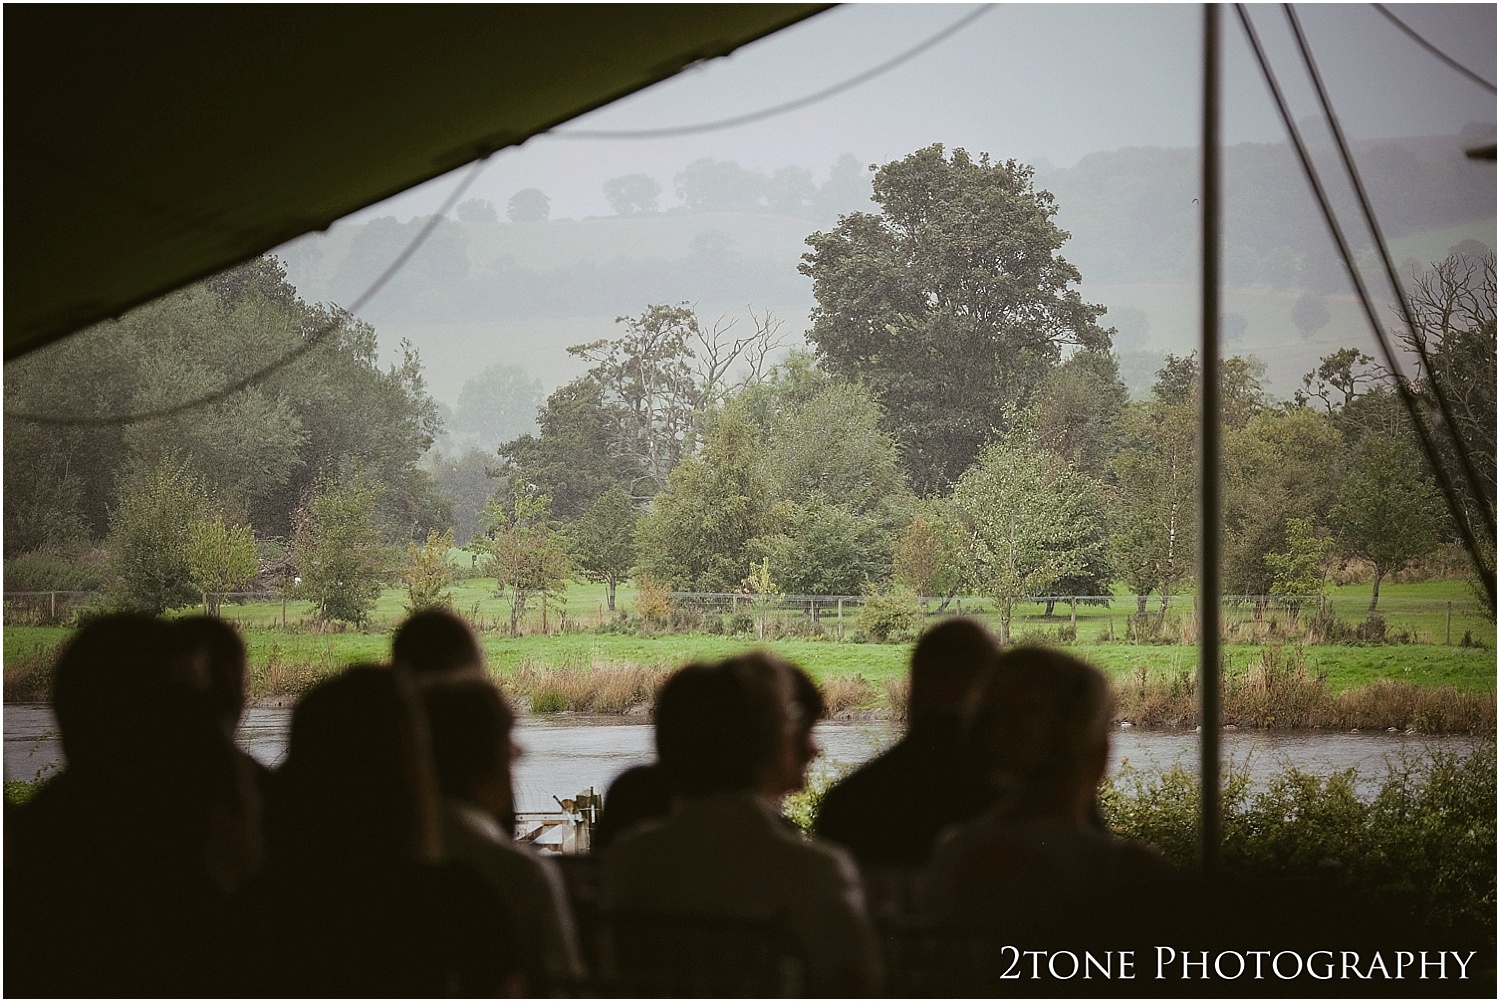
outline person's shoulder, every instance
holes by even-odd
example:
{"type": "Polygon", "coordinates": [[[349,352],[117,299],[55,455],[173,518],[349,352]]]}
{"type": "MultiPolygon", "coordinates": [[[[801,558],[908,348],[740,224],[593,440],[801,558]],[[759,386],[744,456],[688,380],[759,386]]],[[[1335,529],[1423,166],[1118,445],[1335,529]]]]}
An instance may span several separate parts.
{"type": "Polygon", "coordinates": [[[845,877],[857,878],[858,868],[851,853],[841,845],[821,838],[807,838],[794,829],[779,825],[774,833],[780,852],[789,860],[796,860],[802,869],[838,875],[841,879],[845,877]]]}
{"type": "Polygon", "coordinates": [[[819,809],[820,820],[831,810],[836,815],[848,810],[859,810],[873,798],[879,798],[886,788],[891,774],[900,769],[900,761],[906,754],[899,751],[902,743],[898,742],[841,779],[831,785],[825,793],[819,809]]]}
{"type": "Polygon", "coordinates": [[[1122,879],[1147,881],[1173,878],[1180,875],[1180,871],[1167,857],[1154,847],[1122,838],[1120,842],[1118,870],[1122,879]]]}
{"type": "Polygon", "coordinates": [[[671,842],[671,827],[677,822],[671,815],[638,822],[619,834],[604,854],[605,861],[619,860],[654,851],[660,846],[671,842]]]}

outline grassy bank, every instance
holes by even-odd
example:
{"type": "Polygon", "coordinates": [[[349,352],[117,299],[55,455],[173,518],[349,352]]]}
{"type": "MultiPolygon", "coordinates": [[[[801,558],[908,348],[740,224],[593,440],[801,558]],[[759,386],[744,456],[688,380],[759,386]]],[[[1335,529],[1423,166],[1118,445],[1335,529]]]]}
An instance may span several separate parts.
{"type": "MultiPolygon", "coordinates": [[[[1414,644],[1366,646],[1274,644],[1233,644],[1226,649],[1225,721],[1240,727],[1395,728],[1430,733],[1495,733],[1495,657],[1489,650],[1414,644]]],[[[489,665],[506,691],[538,713],[564,710],[611,713],[647,705],[667,673],[689,661],[721,658],[754,645],[752,638],[688,633],[645,636],[610,632],[508,637],[486,634],[481,638],[489,665]]],[[[1099,666],[1113,679],[1119,698],[1118,716],[1142,726],[1196,726],[1195,650],[1187,645],[1084,641],[1063,646],[1099,666]]],[[[873,710],[898,717],[904,712],[906,667],[911,645],[782,639],[764,645],[801,665],[818,681],[833,712],[873,710]]],[[[389,649],[388,633],[312,633],[291,629],[245,629],[250,654],[252,699],[293,697],[349,663],[383,660],[389,649]]],[[[55,651],[71,632],[63,627],[7,627],[4,634],[6,700],[46,699],[55,651]]]]}

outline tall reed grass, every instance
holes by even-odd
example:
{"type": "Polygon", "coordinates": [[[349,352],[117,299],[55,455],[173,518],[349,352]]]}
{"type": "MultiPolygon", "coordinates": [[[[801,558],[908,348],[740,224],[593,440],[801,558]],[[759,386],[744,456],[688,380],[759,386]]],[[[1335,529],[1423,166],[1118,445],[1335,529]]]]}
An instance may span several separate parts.
{"type": "Polygon", "coordinates": [[[40,648],[5,658],[3,668],[3,697],[6,702],[29,702],[44,701],[50,698],[53,672],[61,647],[51,648],[40,648]]]}
{"type": "Polygon", "coordinates": [[[819,687],[828,713],[834,715],[850,710],[869,708],[876,702],[877,690],[873,683],[862,674],[857,673],[852,675],[833,675],[825,678],[819,687]]]}
{"type": "MultiPolygon", "coordinates": [[[[1436,734],[1451,733],[1486,736],[1496,734],[1495,694],[1462,692],[1450,686],[1424,687],[1406,681],[1378,680],[1355,689],[1334,693],[1323,676],[1310,673],[1300,648],[1267,646],[1245,671],[1226,675],[1222,689],[1224,723],[1253,728],[1394,729],[1436,734]]],[[[1139,725],[1178,727],[1199,724],[1196,679],[1189,671],[1155,675],[1143,667],[1116,681],[1117,717],[1139,725]]]]}
{"type": "Polygon", "coordinates": [[[671,672],[665,665],[643,665],[597,658],[585,664],[558,665],[527,660],[522,662],[513,673],[499,680],[508,694],[523,702],[535,713],[570,711],[602,713],[621,713],[631,708],[653,703],[657,691],[671,672]]]}

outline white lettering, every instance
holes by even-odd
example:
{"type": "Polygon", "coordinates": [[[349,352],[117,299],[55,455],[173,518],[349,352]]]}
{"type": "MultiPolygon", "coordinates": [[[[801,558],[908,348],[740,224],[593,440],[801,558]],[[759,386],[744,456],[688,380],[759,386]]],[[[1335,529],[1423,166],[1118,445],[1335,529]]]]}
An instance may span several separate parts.
{"type": "Polygon", "coordinates": [[[1080,962],[1077,956],[1070,951],[1064,950],[1051,954],[1048,959],[1048,969],[1053,978],[1067,980],[1077,976],[1080,969],[1080,962]],[[1072,968],[1069,974],[1059,974],[1055,966],[1057,959],[1064,956],[1072,960],[1072,968]]]}
{"type": "Polygon", "coordinates": [[[1220,978],[1231,980],[1236,979],[1244,974],[1246,967],[1246,961],[1242,954],[1232,951],[1226,951],[1216,955],[1214,963],[1214,971],[1220,978]],[[1233,974],[1226,974],[1220,965],[1224,957],[1234,957],[1238,962],[1238,966],[1233,974]]]}
{"type": "Polygon", "coordinates": [[[1476,951],[1470,951],[1468,958],[1460,958],[1458,953],[1454,950],[1453,954],[1455,961],[1460,967],[1460,979],[1467,979],[1467,975],[1466,971],[1468,962],[1470,962],[1475,955],[1476,951]]]}
{"type": "Polygon", "coordinates": [[[1313,978],[1321,980],[1328,980],[1334,977],[1334,965],[1332,951],[1320,950],[1309,955],[1306,964],[1307,973],[1313,978]],[[1328,957],[1327,965],[1324,974],[1318,974],[1313,965],[1313,959],[1321,954],[1328,957]]]}
{"type": "Polygon", "coordinates": [[[1276,954],[1272,960],[1273,973],[1279,978],[1283,980],[1290,980],[1301,975],[1303,963],[1302,959],[1299,955],[1292,951],[1281,951],[1276,954]],[[1283,956],[1292,956],[1296,962],[1295,973],[1288,975],[1282,973],[1280,969],[1280,961],[1283,956]]]}

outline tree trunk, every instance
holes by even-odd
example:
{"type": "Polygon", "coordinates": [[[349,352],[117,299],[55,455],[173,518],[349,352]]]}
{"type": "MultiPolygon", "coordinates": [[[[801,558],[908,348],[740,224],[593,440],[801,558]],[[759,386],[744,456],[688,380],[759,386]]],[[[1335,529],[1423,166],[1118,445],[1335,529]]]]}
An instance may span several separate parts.
{"type": "Polygon", "coordinates": [[[956,595],[957,587],[953,588],[944,597],[937,610],[939,614],[945,611],[956,595]]]}
{"type": "Polygon", "coordinates": [[[1053,617],[1054,609],[1056,600],[1052,597],[1046,598],[1044,617],[1049,619],[1053,617]]]}
{"type": "Polygon", "coordinates": [[[513,588],[510,615],[510,636],[518,636],[518,626],[521,592],[519,588],[513,588]]]}
{"type": "Polygon", "coordinates": [[[1012,606],[1011,602],[1007,600],[1002,602],[1000,606],[1001,624],[1001,631],[1000,640],[1002,647],[1008,647],[1010,643],[1010,628],[1012,616],[1012,606]]]}
{"type": "Polygon", "coordinates": [[[1376,612],[1379,594],[1380,583],[1385,573],[1383,569],[1378,566],[1376,566],[1371,599],[1368,608],[1368,613],[1372,614],[1376,612]]]}
{"type": "Polygon", "coordinates": [[[1136,596],[1137,606],[1136,615],[1137,619],[1144,619],[1146,615],[1146,605],[1149,594],[1139,594],[1136,596]]]}
{"type": "Polygon", "coordinates": [[[612,577],[607,580],[607,607],[609,612],[614,613],[615,609],[616,579],[612,577]]]}

